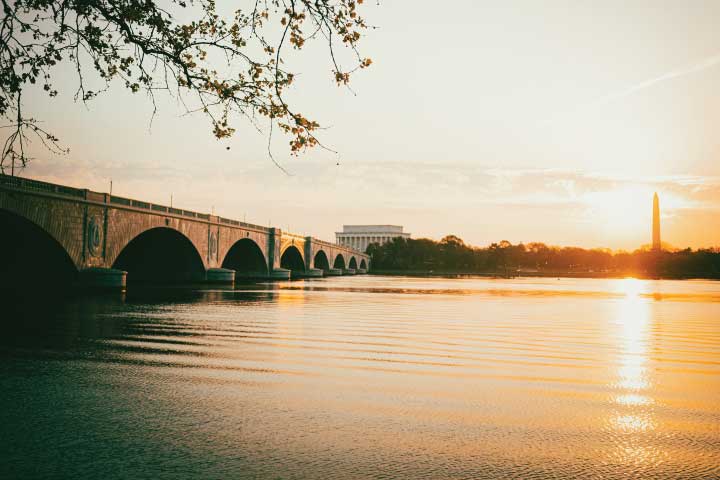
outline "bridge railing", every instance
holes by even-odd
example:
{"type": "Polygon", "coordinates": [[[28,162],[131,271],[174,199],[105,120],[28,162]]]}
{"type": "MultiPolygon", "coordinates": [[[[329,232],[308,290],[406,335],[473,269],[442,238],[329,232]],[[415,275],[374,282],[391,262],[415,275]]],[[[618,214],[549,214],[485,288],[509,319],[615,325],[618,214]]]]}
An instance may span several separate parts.
{"type": "Polygon", "coordinates": [[[115,196],[111,196],[110,198],[110,202],[113,203],[120,204],[128,206],[132,206],[132,201],[133,200],[115,196]]]}
{"type": "MultiPolygon", "coordinates": [[[[110,196],[110,203],[112,203],[144,209],[192,218],[196,218],[208,221],[212,220],[210,214],[175,208],[122,197],[114,196],[110,196]]],[[[219,223],[267,232],[271,229],[268,227],[261,226],[217,216],[219,223]]]]}
{"type": "Polygon", "coordinates": [[[80,198],[85,198],[86,194],[86,190],[65,186],[19,177],[4,175],[0,175],[0,184],[16,188],[27,190],[64,195],[80,198]]]}
{"type": "Polygon", "coordinates": [[[236,220],[228,219],[220,216],[219,221],[221,223],[238,226],[240,225],[240,222],[236,220]]]}
{"type": "Polygon", "coordinates": [[[319,245],[338,249],[338,248],[350,251],[359,255],[368,256],[366,253],[360,251],[348,246],[317,239],[313,237],[312,242],[319,245]]]}
{"type": "Polygon", "coordinates": [[[283,231],[282,234],[283,238],[284,237],[295,239],[302,241],[305,241],[306,237],[302,235],[290,233],[290,232],[283,231]]]}
{"type": "Polygon", "coordinates": [[[231,225],[240,227],[245,228],[259,230],[265,232],[269,232],[272,228],[253,224],[223,217],[218,217],[218,221],[223,224],[231,225]]]}
{"type": "MultiPolygon", "coordinates": [[[[0,185],[25,190],[73,197],[81,199],[113,204],[192,218],[211,221],[211,215],[147,202],[103,193],[98,193],[85,189],[80,189],[31,179],[0,174],[0,185]]],[[[244,228],[269,232],[272,228],[220,217],[215,217],[219,223],[244,228]]],[[[292,234],[286,234],[293,237],[304,240],[304,236],[292,234]]]]}
{"type": "Polygon", "coordinates": [[[331,247],[338,248],[336,247],[341,247],[341,245],[335,244],[322,240],[314,238],[313,237],[312,242],[322,246],[331,247]]]}
{"type": "Polygon", "coordinates": [[[154,204],[148,202],[115,196],[110,196],[110,203],[112,203],[142,209],[179,215],[195,218],[199,218],[209,220],[211,216],[208,214],[203,214],[187,210],[178,209],[162,205],[154,204]]]}

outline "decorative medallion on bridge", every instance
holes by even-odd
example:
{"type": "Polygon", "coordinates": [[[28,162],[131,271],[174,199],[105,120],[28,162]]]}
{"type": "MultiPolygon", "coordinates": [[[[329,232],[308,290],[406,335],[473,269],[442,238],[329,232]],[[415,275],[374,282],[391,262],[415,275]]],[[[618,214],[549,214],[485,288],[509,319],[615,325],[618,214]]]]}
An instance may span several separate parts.
{"type": "Polygon", "coordinates": [[[102,242],[102,228],[100,219],[94,216],[89,218],[87,232],[87,249],[89,254],[94,257],[100,255],[102,242]]]}
{"type": "Polygon", "coordinates": [[[217,255],[217,233],[215,232],[210,232],[209,237],[208,247],[208,251],[210,259],[216,259],[217,255]]]}

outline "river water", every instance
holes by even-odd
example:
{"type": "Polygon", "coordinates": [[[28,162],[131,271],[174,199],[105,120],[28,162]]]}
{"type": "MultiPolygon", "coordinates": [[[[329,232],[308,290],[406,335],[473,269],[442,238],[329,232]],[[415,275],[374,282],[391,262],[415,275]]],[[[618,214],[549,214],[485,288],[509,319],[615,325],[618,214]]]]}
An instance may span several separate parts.
{"type": "Polygon", "coordinates": [[[129,294],[69,299],[46,298],[41,289],[33,300],[4,303],[0,335],[0,478],[259,478],[282,479],[309,478],[598,478],[720,478],[720,282],[581,279],[431,279],[360,276],[203,290],[170,289],[130,290],[129,294]]]}

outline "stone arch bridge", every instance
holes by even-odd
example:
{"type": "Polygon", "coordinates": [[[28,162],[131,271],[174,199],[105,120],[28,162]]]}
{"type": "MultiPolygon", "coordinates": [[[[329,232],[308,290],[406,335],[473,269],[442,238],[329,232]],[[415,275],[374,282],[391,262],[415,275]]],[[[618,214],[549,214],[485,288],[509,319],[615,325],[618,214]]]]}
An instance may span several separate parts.
{"type": "Polygon", "coordinates": [[[232,282],[235,278],[282,279],[365,273],[369,267],[369,257],[360,251],[314,238],[216,216],[80,189],[23,178],[0,175],[0,286],[12,286],[24,281],[73,282],[79,280],[91,286],[124,286],[126,278],[132,282],[186,282],[207,281],[232,282]]]}

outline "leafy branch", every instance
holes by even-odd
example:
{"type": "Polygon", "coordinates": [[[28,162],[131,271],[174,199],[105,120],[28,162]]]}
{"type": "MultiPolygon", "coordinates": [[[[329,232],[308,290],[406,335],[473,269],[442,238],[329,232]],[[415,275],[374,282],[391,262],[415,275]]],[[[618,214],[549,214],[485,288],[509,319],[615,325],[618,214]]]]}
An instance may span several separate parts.
{"type": "Polygon", "coordinates": [[[293,83],[295,75],[284,67],[284,45],[299,51],[312,39],[324,39],[332,65],[331,74],[338,85],[347,85],[355,71],[369,67],[372,60],[361,56],[357,48],[363,30],[369,27],[357,10],[364,0],[254,0],[229,15],[220,15],[214,0],[166,0],[162,6],[154,0],[0,0],[3,15],[0,24],[0,115],[7,123],[1,127],[9,132],[0,152],[0,169],[26,166],[28,161],[27,146],[31,139],[38,138],[46,148],[58,153],[67,152],[56,137],[40,126],[38,120],[24,113],[22,92],[39,85],[50,99],[58,95],[52,76],[53,69],[64,62],[72,63],[77,77],[76,101],[88,102],[108,90],[113,82],[118,82],[134,93],[143,92],[149,96],[156,112],[155,94],[164,92],[180,99],[188,113],[201,112],[209,119],[213,135],[220,140],[236,133],[232,121],[238,115],[258,127],[257,118],[265,118],[289,137],[289,150],[293,155],[321,144],[315,134],[321,125],[292,107],[285,99],[285,92],[293,83]],[[351,53],[351,68],[343,69],[337,59],[339,45],[351,53]],[[85,76],[92,71],[102,87],[93,89],[85,76]],[[177,18],[191,18],[181,22],[177,18]]]}

